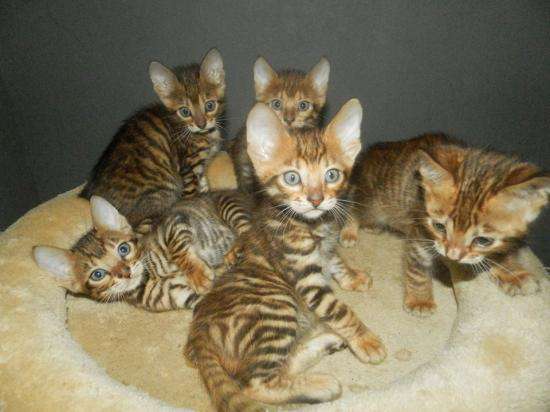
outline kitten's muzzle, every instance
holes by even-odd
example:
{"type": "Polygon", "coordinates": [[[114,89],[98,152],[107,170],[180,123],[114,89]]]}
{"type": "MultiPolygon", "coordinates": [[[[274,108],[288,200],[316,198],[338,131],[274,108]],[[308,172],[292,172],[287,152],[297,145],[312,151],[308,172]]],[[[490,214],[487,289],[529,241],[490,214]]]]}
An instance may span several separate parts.
{"type": "Polygon", "coordinates": [[[130,278],[131,274],[131,270],[130,269],[124,262],[119,262],[111,271],[111,275],[117,278],[130,278]]]}

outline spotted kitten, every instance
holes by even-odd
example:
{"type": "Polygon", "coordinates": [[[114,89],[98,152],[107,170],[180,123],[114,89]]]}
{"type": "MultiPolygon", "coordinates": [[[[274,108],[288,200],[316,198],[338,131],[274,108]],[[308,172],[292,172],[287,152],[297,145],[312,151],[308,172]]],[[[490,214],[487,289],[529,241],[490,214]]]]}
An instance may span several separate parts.
{"type": "Polygon", "coordinates": [[[347,345],[362,362],[379,363],[385,358],[385,351],[381,342],[346,305],[336,298],[329,283],[330,276],[346,288],[358,290],[368,287],[369,277],[346,266],[338,255],[336,249],[338,225],[334,217],[346,196],[350,171],[361,146],[360,140],[361,106],[356,99],[348,101],[324,131],[317,129],[288,132],[271,109],[262,104],[257,104],[247,118],[247,150],[258,176],[262,189],[262,195],[254,210],[251,229],[243,239],[243,257],[232,270],[215,281],[213,288],[196,307],[186,347],[186,356],[198,369],[217,411],[236,411],[263,410],[259,403],[280,404],[292,402],[323,402],[337,398],[341,392],[340,382],[330,375],[303,372],[323,355],[347,345]]]}
{"type": "Polygon", "coordinates": [[[355,241],[359,224],[373,228],[390,229],[401,233],[407,238],[404,309],[418,315],[432,314],[436,307],[432,290],[432,277],[435,273],[438,256],[469,266],[477,272],[488,271],[501,288],[508,294],[529,294],[539,289],[538,281],[516,260],[517,251],[523,246],[530,225],[547,203],[550,192],[550,176],[531,164],[491,151],[469,148],[442,134],[428,134],[410,140],[373,145],[358,161],[352,179],[354,187],[354,201],[362,205],[356,211],[356,219],[348,223],[341,233],[341,242],[350,247],[355,241]]]}
{"type": "Polygon", "coordinates": [[[140,237],[132,228],[125,217],[104,199],[94,196],[91,200],[91,211],[94,228],[84,236],[69,250],[46,246],[36,246],[33,251],[34,257],[39,266],[52,274],[60,285],[73,293],[87,296],[95,300],[105,302],[123,300],[133,305],[152,311],[163,311],[184,308],[192,308],[203,294],[209,290],[216,271],[221,270],[225,263],[224,258],[231,250],[237,236],[246,232],[249,227],[248,207],[243,199],[235,193],[214,193],[176,203],[166,216],[147,235],[140,237]]]}
{"type": "MultiPolygon", "coordinates": [[[[330,70],[330,65],[327,59],[323,57],[311,71],[307,74],[297,70],[282,70],[276,73],[262,56],[256,60],[254,67],[254,77],[256,97],[256,101],[271,107],[287,128],[300,129],[315,127],[319,125],[320,115],[325,104],[330,70]]],[[[246,150],[246,129],[242,128],[235,138],[229,151],[234,163],[236,172],[238,185],[240,189],[250,193],[257,191],[257,184],[252,164],[246,150]]]]}
{"type": "Polygon", "coordinates": [[[131,225],[139,224],[144,218],[157,217],[181,197],[187,197],[209,190],[205,175],[206,165],[219,150],[221,143],[219,120],[224,108],[225,79],[222,57],[216,49],[211,49],[204,58],[200,66],[195,64],[171,70],[156,62],[151,63],[149,73],[155,90],[161,102],[140,111],[125,122],[113,139],[94,168],[89,181],[80,195],[88,199],[93,195],[101,196],[117,208],[128,220],[131,225]]]}

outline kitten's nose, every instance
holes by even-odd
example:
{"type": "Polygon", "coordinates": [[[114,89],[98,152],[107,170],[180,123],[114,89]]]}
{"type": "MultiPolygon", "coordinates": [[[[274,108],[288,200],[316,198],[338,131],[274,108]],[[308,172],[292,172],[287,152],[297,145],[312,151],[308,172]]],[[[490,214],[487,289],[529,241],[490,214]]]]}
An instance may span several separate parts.
{"type": "Polygon", "coordinates": [[[204,116],[200,115],[194,118],[194,121],[197,127],[201,129],[204,129],[206,125],[206,120],[204,116]]]}
{"type": "Polygon", "coordinates": [[[286,112],[285,112],[283,117],[286,124],[290,126],[293,122],[295,120],[295,116],[294,113],[286,112]]]}
{"type": "Polygon", "coordinates": [[[307,200],[315,207],[317,207],[321,204],[324,199],[324,198],[322,194],[313,194],[307,196],[307,200]]]}
{"type": "Polygon", "coordinates": [[[457,261],[461,259],[464,255],[464,251],[457,247],[449,247],[446,254],[449,259],[457,261]]]}

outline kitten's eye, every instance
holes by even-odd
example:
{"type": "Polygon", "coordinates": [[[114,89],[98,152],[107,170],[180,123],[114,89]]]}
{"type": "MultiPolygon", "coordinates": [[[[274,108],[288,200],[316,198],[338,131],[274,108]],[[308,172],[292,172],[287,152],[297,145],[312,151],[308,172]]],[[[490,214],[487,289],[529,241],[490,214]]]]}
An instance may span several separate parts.
{"type": "Polygon", "coordinates": [[[118,254],[122,257],[123,257],[129,254],[130,250],[130,246],[128,243],[124,242],[119,245],[117,251],[118,249],[118,254]]]}
{"type": "Polygon", "coordinates": [[[213,112],[216,107],[216,102],[212,100],[205,102],[205,111],[208,112],[213,112]]]}
{"type": "Polygon", "coordinates": [[[288,185],[293,186],[298,184],[299,182],[300,184],[300,177],[298,173],[297,172],[289,171],[284,174],[284,180],[288,185]]]}
{"type": "Polygon", "coordinates": [[[311,105],[311,103],[305,100],[303,100],[298,103],[298,109],[301,111],[305,111],[309,109],[311,105]]]}
{"type": "Polygon", "coordinates": [[[482,236],[481,236],[474,238],[473,241],[474,244],[483,247],[487,247],[493,244],[494,243],[494,239],[482,236]]]}
{"type": "Polygon", "coordinates": [[[282,106],[282,101],[278,99],[275,99],[271,101],[271,106],[275,111],[281,110],[282,106]]]}
{"type": "Polygon", "coordinates": [[[327,183],[333,183],[339,180],[340,175],[340,171],[336,169],[329,169],[325,174],[325,179],[327,183]]]}
{"type": "Polygon", "coordinates": [[[444,224],[437,222],[433,222],[432,225],[436,230],[442,233],[444,233],[446,232],[446,228],[444,224]]]}
{"type": "Polygon", "coordinates": [[[179,114],[184,118],[190,117],[191,115],[191,110],[189,108],[185,107],[181,107],[178,111],[179,114]]]}
{"type": "Polygon", "coordinates": [[[97,281],[96,282],[101,280],[104,279],[107,274],[107,271],[103,269],[96,269],[91,273],[90,278],[90,280],[95,281],[97,281]]]}

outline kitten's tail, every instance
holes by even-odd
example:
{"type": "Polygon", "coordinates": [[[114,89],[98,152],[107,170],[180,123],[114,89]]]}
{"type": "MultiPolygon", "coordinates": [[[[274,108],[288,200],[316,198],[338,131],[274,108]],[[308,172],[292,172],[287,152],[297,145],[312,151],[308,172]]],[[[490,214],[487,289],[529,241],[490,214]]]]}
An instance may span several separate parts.
{"type": "Polygon", "coordinates": [[[186,350],[186,357],[198,367],[200,374],[217,412],[262,412],[266,410],[266,406],[247,397],[243,394],[240,386],[227,372],[220,362],[218,357],[215,352],[206,348],[201,348],[198,352],[190,356],[190,351],[189,344],[186,350]]]}

